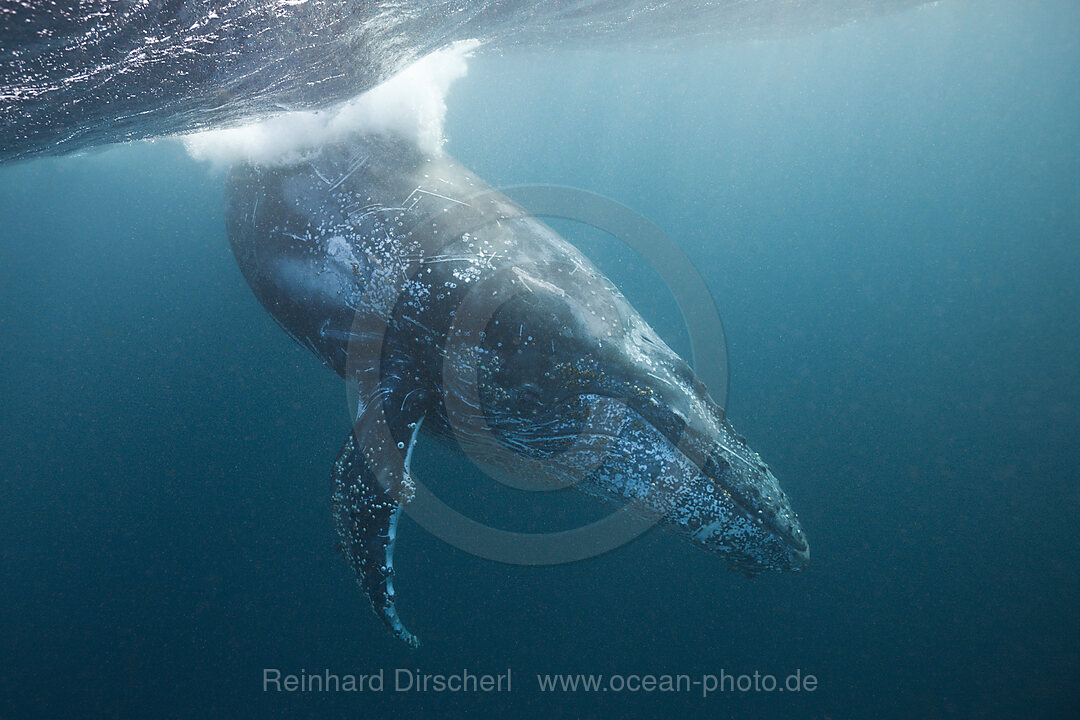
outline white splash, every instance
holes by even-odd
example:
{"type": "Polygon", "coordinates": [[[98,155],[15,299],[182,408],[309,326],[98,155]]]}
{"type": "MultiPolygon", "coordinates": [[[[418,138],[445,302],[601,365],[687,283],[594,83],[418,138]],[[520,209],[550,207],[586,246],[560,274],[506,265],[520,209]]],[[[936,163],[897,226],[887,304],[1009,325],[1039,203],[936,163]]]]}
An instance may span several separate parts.
{"type": "Polygon", "coordinates": [[[300,111],[290,112],[245,126],[201,132],[183,137],[182,141],[191,157],[218,163],[249,162],[266,165],[283,165],[297,162],[324,145],[342,141],[353,135],[392,135],[412,141],[424,152],[438,154],[442,147],[447,93],[454,82],[467,74],[467,59],[480,43],[474,39],[455,43],[425,56],[380,85],[333,108],[322,111],[300,111]]]}

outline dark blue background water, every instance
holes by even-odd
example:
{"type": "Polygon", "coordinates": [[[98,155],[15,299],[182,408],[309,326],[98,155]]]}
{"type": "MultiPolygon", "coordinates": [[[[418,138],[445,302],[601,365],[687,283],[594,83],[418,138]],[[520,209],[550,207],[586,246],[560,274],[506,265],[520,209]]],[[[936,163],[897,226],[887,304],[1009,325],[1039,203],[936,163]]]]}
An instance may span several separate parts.
{"type": "MultiPolygon", "coordinates": [[[[172,143],[131,146],[84,157],[34,162],[0,170],[0,326],[3,411],[0,420],[0,717],[126,717],[445,716],[478,708],[496,717],[536,718],[694,713],[708,717],[1067,717],[1080,711],[1080,484],[1080,289],[1080,13],[1073,2],[977,6],[950,3],[800,39],[684,48],[676,52],[479,57],[450,97],[449,151],[493,184],[556,182],[604,193],[652,219],[680,242],[711,285],[726,321],[732,370],[729,415],[780,476],[810,535],[814,556],[808,574],[750,579],[724,572],[717,560],[660,531],[594,561],[551,568],[507,567],[465,556],[404,520],[397,553],[402,614],[426,644],[411,653],[381,629],[334,548],[327,471],[350,422],[343,387],[260,310],[232,261],[222,225],[221,176],[191,161],[172,143]],[[816,674],[820,689],[802,694],[544,696],[535,687],[535,672],[646,673],[793,672],[816,674]],[[365,672],[402,666],[433,672],[514,672],[510,696],[263,694],[262,669],[365,672]]],[[[617,251],[591,248],[675,345],[668,299],[649,303],[650,284],[617,251]]],[[[417,461],[431,476],[467,473],[432,448],[417,461]]]]}

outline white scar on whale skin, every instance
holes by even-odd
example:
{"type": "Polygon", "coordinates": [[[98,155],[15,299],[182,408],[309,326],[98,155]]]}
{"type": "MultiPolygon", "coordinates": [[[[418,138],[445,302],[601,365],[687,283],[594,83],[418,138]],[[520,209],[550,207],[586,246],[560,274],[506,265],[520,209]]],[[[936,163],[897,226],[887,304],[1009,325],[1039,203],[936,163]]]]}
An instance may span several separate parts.
{"type": "Polygon", "coordinates": [[[223,164],[246,162],[261,165],[290,165],[300,162],[326,145],[342,141],[354,135],[390,135],[410,141],[423,151],[433,155],[440,153],[444,141],[443,128],[446,112],[446,97],[452,84],[467,74],[467,60],[480,44],[478,40],[464,40],[452,44],[420,59],[375,88],[326,110],[289,112],[244,126],[200,132],[180,138],[192,158],[223,164]]]}

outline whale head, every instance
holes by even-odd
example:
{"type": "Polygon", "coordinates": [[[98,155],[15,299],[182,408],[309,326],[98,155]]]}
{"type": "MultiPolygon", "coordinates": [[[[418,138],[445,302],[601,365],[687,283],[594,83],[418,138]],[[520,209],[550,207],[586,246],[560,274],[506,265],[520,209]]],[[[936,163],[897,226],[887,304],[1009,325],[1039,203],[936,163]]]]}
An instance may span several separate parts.
{"type": "Polygon", "coordinates": [[[479,295],[496,298],[482,315],[478,332],[472,336],[475,387],[466,400],[452,382],[444,388],[448,414],[463,448],[488,471],[543,488],[575,486],[591,494],[629,504],[639,515],[650,517],[699,546],[724,558],[730,568],[751,575],[764,570],[799,571],[809,563],[809,544],[785,493],[760,456],[738,435],[688,364],[666,345],[614,287],[581,256],[565,248],[558,263],[538,267],[516,267],[504,274],[497,288],[479,295]]]}

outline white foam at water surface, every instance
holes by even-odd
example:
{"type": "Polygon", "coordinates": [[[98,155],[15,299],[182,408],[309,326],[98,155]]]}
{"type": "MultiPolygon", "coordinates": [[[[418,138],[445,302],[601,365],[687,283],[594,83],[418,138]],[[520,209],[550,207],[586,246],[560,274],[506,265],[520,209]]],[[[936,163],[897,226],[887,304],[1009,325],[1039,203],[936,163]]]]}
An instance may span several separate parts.
{"type": "Polygon", "coordinates": [[[289,112],[244,126],[196,133],[181,138],[191,157],[217,163],[250,162],[265,165],[279,165],[297,162],[324,145],[342,141],[353,135],[392,135],[412,141],[423,151],[434,154],[439,153],[444,142],[443,128],[446,112],[446,96],[452,84],[467,74],[467,59],[480,43],[473,39],[451,44],[422,58],[378,86],[333,108],[321,111],[299,111],[289,112]]]}

